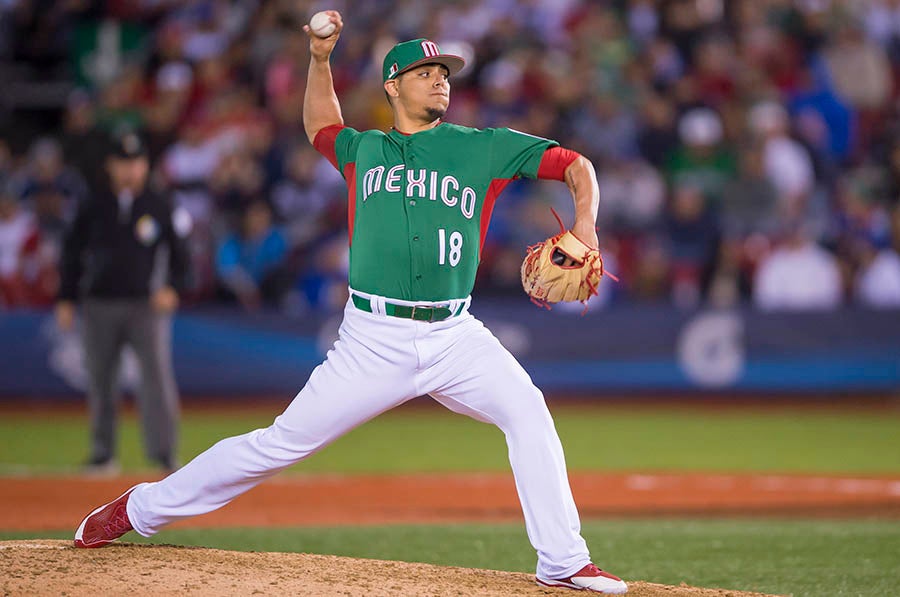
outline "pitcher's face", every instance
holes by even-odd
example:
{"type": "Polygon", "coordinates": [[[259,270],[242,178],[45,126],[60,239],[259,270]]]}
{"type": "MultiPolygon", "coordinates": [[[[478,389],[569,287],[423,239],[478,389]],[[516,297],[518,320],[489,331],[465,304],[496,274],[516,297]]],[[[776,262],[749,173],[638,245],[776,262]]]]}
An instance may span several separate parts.
{"type": "Polygon", "coordinates": [[[449,70],[441,64],[432,63],[423,65],[412,69],[385,84],[386,91],[394,98],[393,102],[396,109],[401,110],[414,118],[430,122],[443,117],[449,107],[450,91],[449,70]]]}

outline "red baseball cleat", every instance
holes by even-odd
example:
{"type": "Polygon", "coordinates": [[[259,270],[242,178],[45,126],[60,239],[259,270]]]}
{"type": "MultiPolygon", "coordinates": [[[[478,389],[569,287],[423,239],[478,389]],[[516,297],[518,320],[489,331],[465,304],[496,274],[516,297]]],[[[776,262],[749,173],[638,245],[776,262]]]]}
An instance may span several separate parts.
{"type": "Polygon", "coordinates": [[[108,503],[92,511],[80,524],[75,534],[74,543],[75,548],[96,548],[106,546],[133,529],[126,512],[126,506],[130,493],[135,489],[132,487],[115,500],[108,503]]]}
{"type": "Polygon", "coordinates": [[[536,576],[536,582],[541,585],[551,587],[564,587],[579,590],[584,590],[597,593],[618,595],[627,593],[627,585],[619,578],[598,568],[592,563],[587,565],[570,577],[562,579],[543,579],[536,576]]]}

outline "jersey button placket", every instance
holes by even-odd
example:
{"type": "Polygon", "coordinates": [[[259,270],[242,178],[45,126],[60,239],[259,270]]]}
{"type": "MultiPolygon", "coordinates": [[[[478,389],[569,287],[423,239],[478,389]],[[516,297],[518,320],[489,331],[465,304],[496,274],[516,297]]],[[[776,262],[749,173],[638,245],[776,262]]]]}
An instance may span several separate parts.
{"type": "MultiPolygon", "coordinates": [[[[419,262],[422,258],[419,247],[420,236],[412,230],[418,225],[414,217],[417,212],[408,210],[407,213],[411,236],[412,252],[412,271],[414,282],[418,282],[422,280],[422,274],[416,273],[421,265],[419,262]]],[[[408,169],[413,169],[415,162],[415,155],[411,147],[412,143],[412,139],[407,139],[405,143],[404,152],[404,161],[408,169]]],[[[415,207],[418,201],[413,197],[409,197],[408,204],[409,207],[415,207]]]]}

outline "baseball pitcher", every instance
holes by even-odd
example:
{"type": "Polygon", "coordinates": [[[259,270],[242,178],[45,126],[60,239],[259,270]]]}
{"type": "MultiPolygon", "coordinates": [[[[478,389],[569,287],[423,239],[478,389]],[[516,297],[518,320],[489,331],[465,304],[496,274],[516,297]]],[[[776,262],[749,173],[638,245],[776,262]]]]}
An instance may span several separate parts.
{"type": "Polygon", "coordinates": [[[564,180],[574,195],[576,217],[571,233],[584,247],[567,253],[563,267],[576,268],[579,260],[597,249],[595,225],[599,196],[594,169],[587,159],[548,140],[508,129],[475,129],[442,122],[450,101],[450,77],[464,66],[461,57],[443,54],[437,44],[424,38],[396,44],[383,60],[383,87],[395,118],[391,131],[358,131],[344,125],[328,62],[344,26],[337,11],[327,11],[335,30],[323,39],[308,29],[311,55],[303,116],[308,139],[343,174],[349,190],[350,294],[336,344],[286,410],[267,428],[223,440],[162,481],[140,484],[88,515],[75,532],[76,547],[104,546],[132,529],[150,537],[171,522],[217,509],[276,473],[309,456],[358,425],[417,396],[428,394],[451,410],[497,426],[504,432],[529,539],[537,552],[536,580],[539,584],[613,594],[626,593],[626,583],[594,566],[580,531],[580,522],[568,481],[562,447],[543,396],[517,361],[468,309],[482,245],[495,201],[509,181],[521,177],[564,180]]]}

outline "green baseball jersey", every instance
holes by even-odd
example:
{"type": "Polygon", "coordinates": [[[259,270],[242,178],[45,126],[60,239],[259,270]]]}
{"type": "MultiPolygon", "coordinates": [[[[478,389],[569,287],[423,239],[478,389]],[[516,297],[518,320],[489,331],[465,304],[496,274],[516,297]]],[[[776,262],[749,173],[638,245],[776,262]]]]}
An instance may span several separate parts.
{"type": "Polygon", "coordinates": [[[342,173],[348,184],[350,249],[349,281],[352,288],[364,292],[404,300],[436,301],[467,297],[471,292],[494,202],[508,182],[520,177],[536,178],[544,151],[558,144],[554,141],[503,128],[478,129],[443,123],[435,128],[409,135],[393,130],[387,133],[375,130],[360,132],[348,127],[328,127],[316,137],[316,146],[342,173]]]}

